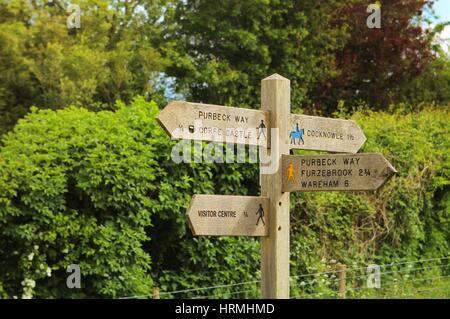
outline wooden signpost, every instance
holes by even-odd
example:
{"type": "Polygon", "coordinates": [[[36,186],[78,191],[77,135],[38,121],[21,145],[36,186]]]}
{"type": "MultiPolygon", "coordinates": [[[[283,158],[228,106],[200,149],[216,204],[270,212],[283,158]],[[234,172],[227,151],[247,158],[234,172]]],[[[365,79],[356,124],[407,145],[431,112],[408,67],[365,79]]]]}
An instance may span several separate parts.
{"type": "Polygon", "coordinates": [[[194,235],[227,236],[268,236],[268,222],[266,213],[269,209],[269,201],[267,197],[244,196],[218,195],[197,195],[193,196],[190,205],[187,210],[187,215],[191,229],[194,235]]]}
{"type": "MultiPolygon", "coordinates": [[[[282,177],[282,172],[279,164],[277,168],[272,174],[263,174],[260,171],[261,187],[261,195],[268,197],[270,202],[269,211],[269,236],[261,238],[261,294],[263,298],[274,298],[285,299],[289,298],[289,282],[290,278],[289,271],[290,221],[289,209],[290,201],[290,193],[281,191],[282,177]]],[[[282,154],[289,154],[288,132],[287,127],[290,111],[290,81],[277,73],[262,80],[261,87],[261,108],[269,112],[271,122],[273,127],[278,129],[278,134],[273,134],[272,139],[272,147],[267,152],[267,156],[273,162],[280,163],[282,154]]]]}
{"type": "Polygon", "coordinates": [[[290,81],[277,73],[261,81],[261,110],[255,110],[214,105],[174,101],[168,104],[158,117],[158,121],[173,139],[187,139],[252,145],[267,148],[266,152],[261,152],[261,196],[194,195],[186,215],[194,235],[225,236],[261,236],[261,293],[263,298],[289,298],[289,200],[291,191],[373,191],[382,186],[397,170],[380,154],[339,154],[298,156],[289,154],[291,149],[319,150],[340,153],[356,153],[367,139],[358,125],[353,121],[294,114],[290,114],[290,81]],[[265,170],[266,159],[270,159],[271,165],[275,165],[275,169],[265,170]]]}
{"type": "Polygon", "coordinates": [[[283,173],[282,192],[303,191],[374,191],[381,187],[396,171],[392,165],[380,154],[362,153],[364,154],[316,155],[309,155],[301,156],[291,155],[283,156],[282,161],[282,169],[283,173]]]}

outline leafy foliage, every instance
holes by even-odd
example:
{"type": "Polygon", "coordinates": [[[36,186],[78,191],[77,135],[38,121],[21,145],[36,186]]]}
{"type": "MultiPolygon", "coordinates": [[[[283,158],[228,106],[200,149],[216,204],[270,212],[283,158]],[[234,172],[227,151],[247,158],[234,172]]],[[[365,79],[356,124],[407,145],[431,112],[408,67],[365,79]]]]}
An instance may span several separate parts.
{"type": "Polygon", "coordinates": [[[143,248],[143,244],[148,238],[144,228],[151,225],[151,216],[157,200],[147,196],[158,189],[154,182],[158,173],[153,138],[158,132],[154,118],[158,109],[155,104],[148,105],[140,100],[128,108],[120,104],[121,109],[117,113],[106,112],[92,113],[83,109],[71,108],[56,112],[48,110],[39,111],[35,109],[5,137],[0,159],[0,246],[3,289],[11,296],[22,296],[20,283],[25,279],[36,281],[35,295],[39,297],[60,297],[115,296],[132,292],[148,293],[152,283],[149,273],[151,259],[143,248]],[[66,267],[72,263],[79,264],[82,272],[82,292],[71,291],[65,287],[66,267]]]}
{"type": "Polygon", "coordinates": [[[296,107],[310,107],[309,92],[316,82],[324,81],[327,77],[335,73],[334,52],[342,48],[346,35],[344,26],[333,26],[331,18],[341,5],[339,1],[269,1],[263,0],[216,2],[206,0],[176,1],[175,10],[167,12],[167,18],[172,27],[165,31],[168,42],[164,48],[177,48],[169,51],[165,54],[171,62],[166,71],[169,75],[175,77],[178,90],[193,100],[210,103],[257,108],[259,101],[260,80],[271,74],[279,73],[291,80],[292,90],[292,105],[296,107]]]}
{"type": "Polygon", "coordinates": [[[415,102],[406,99],[400,92],[402,88],[410,86],[411,81],[421,77],[429,68],[434,58],[432,45],[433,35],[431,28],[426,26],[424,19],[424,12],[431,7],[434,1],[424,0],[410,0],[406,1],[388,0],[380,1],[381,28],[368,28],[366,21],[370,14],[366,11],[369,2],[361,0],[347,2],[334,20],[335,26],[347,25],[348,39],[343,48],[335,54],[338,73],[336,77],[330,76],[326,81],[315,87],[312,96],[318,107],[329,113],[334,111],[339,100],[345,100],[349,106],[350,102],[364,101],[374,109],[387,109],[390,104],[402,102],[415,102]]]}
{"type": "Polygon", "coordinates": [[[439,27],[433,31],[421,27],[425,11],[432,5],[432,0],[382,1],[382,29],[369,29],[366,24],[368,2],[362,0],[340,1],[269,1],[265,0],[231,1],[217,3],[206,0],[131,0],[127,1],[83,0],[77,2],[82,12],[80,29],[66,29],[67,15],[63,0],[8,0],[0,3],[0,134],[10,130],[32,107],[58,109],[73,105],[93,110],[114,109],[117,98],[127,103],[137,94],[162,104],[166,98],[182,97],[193,101],[254,108],[259,104],[260,80],[273,73],[279,73],[291,80],[293,109],[328,114],[337,109],[339,100],[345,100],[349,109],[363,100],[374,109],[386,109],[393,103],[407,102],[415,106],[422,102],[448,103],[447,87],[435,83],[448,83],[448,57],[436,60],[436,48],[432,40],[439,27]]]}
{"type": "Polygon", "coordinates": [[[146,94],[156,99],[162,95],[156,85],[157,76],[165,62],[153,47],[151,42],[159,33],[159,27],[156,21],[160,16],[162,7],[158,1],[140,1],[113,2],[105,0],[87,0],[77,1],[82,13],[80,29],[68,29],[66,25],[67,16],[63,1],[41,1],[12,0],[0,2],[0,134],[14,125],[18,119],[24,116],[33,104],[41,108],[61,109],[70,105],[87,107],[94,110],[114,108],[116,98],[128,102],[137,94],[146,94]]]}
{"type": "MultiPolygon", "coordinates": [[[[345,100],[349,108],[363,101],[375,109],[388,109],[389,105],[404,102],[423,102],[423,95],[418,98],[411,98],[419,83],[425,84],[434,73],[434,79],[447,72],[448,66],[441,68],[432,67],[436,51],[432,42],[435,32],[424,26],[424,13],[431,7],[433,0],[382,1],[381,12],[381,29],[368,28],[366,21],[370,14],[366,11],[369,2],[361,0],[341,1],[271,1],[259,0],[216,3],[206,0],[196,1],[175,1],[176,7],[166,13],[167,23],[171,26],[164,30],[165,39],[163,54],[171,61],[166,70],[168,75],[175,77],[176,89],[192,100],[210,103],[258,108],[260,80],[271,74],[279,73],[291,80],[293,110],[300,109],[318,113],[330,114],[337,109],[339,100],[345,100]],[[403,94],[406,89],[410,94],[403,94]]],[[[436,92],[445,92],[437,87],[419,90],[428,92],[427,97],[436,92]]],[[[444,93],[437,96],[440,101],[449,102],[444,93]]]]}
{"type": "MultiPolygon", "coordinates": [[[[170,141],[155,120],[158,111],[155,104],[137,98],[129,107],[119,102],[117,112],[103,111],[96,113],[74,107],[57,111],[35,109],[4,137],[0,158],[0,262],[0,293],[9,297],[30,294],[39,297],[114,297],[150,294],[153,284],[165,291],[260,280],[259,241],[251,238],[217,237],[192,238],[184,213],[193,193],[258,195],[258,170],[255,164],[238,164],[174,163],[171,159],[171,151],[176,142],[170,141]],[[65,288],[66,268],[70,263],[80,263],[83,287],[79,292],[65,288]]],[[[293,275],[330,269],[334,259],[349,265],[444,256],[450,251],[449,157],[448,110],[429,109],[413,114],[396,113],[391,115],[362,109],[351,117],[360,123],[368,138],[363,152],[382,152],[400,172],[378,193],[293,193],[291,197],[291,267],[293,275]]],[[[206,295],[231,293],[231,286],[209,291],[206,295]]],[[[249,297],[258,295],[258,284],[250,285],[249,297]]],[[[293,284],[293,293],[299,293],[299,286],[293,284]]],[[[328,293],[326,287],[312,286],[324,292],[328,293]]]]}

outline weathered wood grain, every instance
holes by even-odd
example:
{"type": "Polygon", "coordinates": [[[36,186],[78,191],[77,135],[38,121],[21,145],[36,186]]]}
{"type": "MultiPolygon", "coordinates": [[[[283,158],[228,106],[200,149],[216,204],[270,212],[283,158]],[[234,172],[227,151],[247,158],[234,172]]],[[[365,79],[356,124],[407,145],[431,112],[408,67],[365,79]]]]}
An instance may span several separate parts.
{"type": "Polygon", "coordinates": [[[294,149],[317,150],[341,153],[356,153],[365,142],[366,138],[363,132],[357,123],[352,120],[348,120],[328,118],[295,114],[290,114],[290,120],[289,135],[290,147],[294,149]]]}
{"type": "Polygon", "coordinates": [[[191,229],[194,235],[225,236],[268,236],[269,210],[269,199],[266,197],[244,196],[220,195],[207,195],[195,194],[192,199],[189,207],[187,211],[187,215],[191,229]]]}
{"type": "Polygon", "coordinates": [[[276,163],[276,170],[269,174],[265,174],[261,172],[261,195],[266,196],[270,198],[270,221],[269,236],[261,239],[262,246],[261,267],[261,290],[263,298],[278,298],[285,299],[289,298],[289,260],[290,216],[289,211],[290,197],[289,193],[281,193],[282,174],[280,167],[282,154],[289,154],[288,129],[288,122],[290,111],[290,81],[278,74],[274,74],[262,80],[261,87],[261,108],[270,113],[270,120],[274,128],[278,129],[278,133],[271,137],[272,141],[271,148],[266,151],[269,158],[276,163]]]}
{"type": "Polygon", "coordinates": [[[222,142],[238,144],[257,145],[266,147],[270,138],[270,125],[268,113],[261,110],[256,110],[224,106],[208,104],[184,102],[180,101],[172,101],[163,109],[157,118],[162,126],[173,139],[185,139],[207,141],[222,142]]]}
{"type": "Polygon", "coordinates": [[[381,154],[373,153],[363,153],[359,154],[340,154],[318,155],[287,155],[282,157],[282,169],[283,173],[282,190],[285,192],[300,191],[373,191],[379,188],[396,173],[395,169],[381,154]]]}

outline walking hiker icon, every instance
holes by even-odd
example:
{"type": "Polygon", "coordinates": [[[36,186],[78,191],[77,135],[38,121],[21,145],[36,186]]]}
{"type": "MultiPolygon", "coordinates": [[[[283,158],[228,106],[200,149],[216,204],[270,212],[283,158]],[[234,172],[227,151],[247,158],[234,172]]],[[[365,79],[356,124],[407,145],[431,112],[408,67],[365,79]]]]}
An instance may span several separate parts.
{"type": "Polygon", "coordinates": [[[257,133],[257,139],[259,139],[261,135],[262,134],[263,134],[265,139],[267,139],[266,135],[265,131],[266,133],[266,126],[264,122],[264,119],[263,121],[262,119],[260,124],[257,128],[258,132],[257,133]]]}
{"type": "Polygon", "coordinates": [[[287,181],[290,182],[295,182],[294,168],[292,162],[290,162],[287,169],[287,181]]]}
{"type": "Polygon", "coordinates": [[[259,203],[259,208],[257,212],[255,213],[258,214],[259,214],[258,220],[257,221],[256,226],[258,226],[260,219],[263,224],[265,227],[264,216],[264,210],[261,203],[260,205],[259,203]]]}

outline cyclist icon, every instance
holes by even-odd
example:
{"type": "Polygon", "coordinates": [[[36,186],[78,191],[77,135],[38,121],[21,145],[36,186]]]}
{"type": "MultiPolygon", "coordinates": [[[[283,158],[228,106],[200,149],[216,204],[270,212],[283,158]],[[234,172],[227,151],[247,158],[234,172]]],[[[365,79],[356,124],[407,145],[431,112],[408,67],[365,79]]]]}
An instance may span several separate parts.
{"type": "Polygon", "coordinates": [[[265,227],[264,216],[264,210],[261,203],[260,205],[259,203],[259,208],[257,212],[255,213],[258,214],[259,214],[258,220],[257,221],[256,226],[258,226],[260,219],[265,227]]]}

